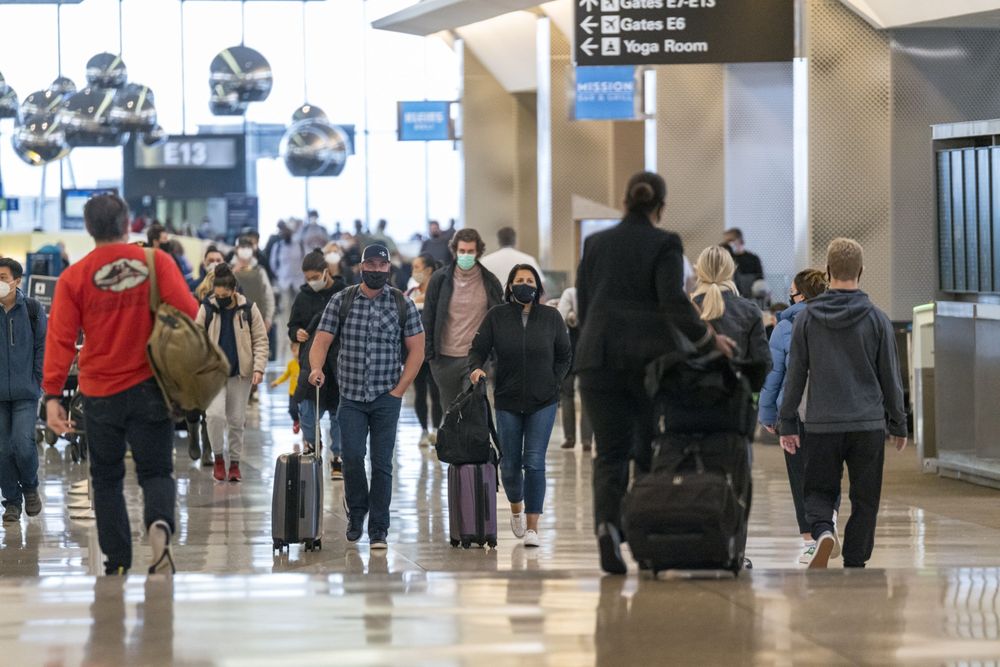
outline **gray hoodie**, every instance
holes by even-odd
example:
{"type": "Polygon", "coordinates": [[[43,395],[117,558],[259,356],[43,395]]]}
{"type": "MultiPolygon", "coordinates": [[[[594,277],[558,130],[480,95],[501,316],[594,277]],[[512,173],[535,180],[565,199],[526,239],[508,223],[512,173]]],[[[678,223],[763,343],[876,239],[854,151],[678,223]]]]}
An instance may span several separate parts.
{"type": "Polygon", "coordinates": [[[905,437],[907,433],[906,419],[894,332],[889,318],[871,302],[867,294],[860,291],[832,290],[810,301],[807,308],[795,319],[782,404],[780,410],[782,435],[797,435],[796,414],[808,382],[808,393],[805,427],[807,432],[824,433],[863,432],[888,429],[892,435],[905,437]]]}

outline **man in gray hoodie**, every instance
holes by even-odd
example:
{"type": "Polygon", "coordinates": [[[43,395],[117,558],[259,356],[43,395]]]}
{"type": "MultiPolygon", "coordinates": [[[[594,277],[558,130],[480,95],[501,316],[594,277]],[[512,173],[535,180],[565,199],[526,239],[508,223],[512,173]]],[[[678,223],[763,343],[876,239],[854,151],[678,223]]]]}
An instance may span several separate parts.
{"type": "Polygon", "coordinates": [[[830,279],[830,290],[810,301],[808,307],[795,319],[781,413],[781,447],[794,456],[800,445],[796,423],[797,411],[809,380],[805,425],[810,441],[805,476],[806,517],[818,546],[809,568],[822,569],[841,552],[833,521],[835,503],[839,497],[843,467],[846,462],[850,481],[851,516],[846,528],[843,550],[845,567],[864,567],[872,554],[877,515],[880,502],[887,425],[894,445],[901,452],[907,445],[907,427],[894,333],[889,319],[858,287],[863,268],[863,249],[856,241],[841,238],[833,240],[828,247],[827,268],[830,279]]]}

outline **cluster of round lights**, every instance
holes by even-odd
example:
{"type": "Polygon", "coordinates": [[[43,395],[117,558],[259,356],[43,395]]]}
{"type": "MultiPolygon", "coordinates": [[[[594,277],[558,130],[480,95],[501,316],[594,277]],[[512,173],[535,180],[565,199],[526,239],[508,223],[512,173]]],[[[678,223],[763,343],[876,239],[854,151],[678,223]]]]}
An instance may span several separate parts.
{"type": "Polygon", "coordinates": [[[264,56],[254,49],[242,45],[224,49],[213,60],[210,66],[209,84],[211,89],[210,106],[212,113],[219,116],[241,116],[245,114],[249,103],[265,101],[271,92],[273,81],[273,74],[269,63],[264,56]]]}
{"type": "Polygon", "coordinates": [[[349,139],[341,128],[331,123],[321,108],[306,104],[295,111],[292,118],[292,123],[283,137],[279,149],[289,173],[294,176],[307,177],[325,177],[338,176],[344,169],[349,152],[349,139]]]}

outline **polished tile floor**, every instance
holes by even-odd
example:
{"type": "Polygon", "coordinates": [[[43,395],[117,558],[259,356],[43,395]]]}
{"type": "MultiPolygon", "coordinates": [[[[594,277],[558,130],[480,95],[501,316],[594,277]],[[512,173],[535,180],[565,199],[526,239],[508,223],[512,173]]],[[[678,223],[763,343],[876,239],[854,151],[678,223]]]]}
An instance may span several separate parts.
{"type": "MultiPolygon", "coordinates": [[[[93,524],[70,521],[65,506],[67,486],[85,474],[59,447],[45,450],[43,468],[44,515],[0,531],[0,665],[270,665],[281,659],[287,665],[605,665],[855,664],[1000,665],[1000,493],[918,473],[914,453],[888,454],[884,501],[875,556],[868,571],[807,573],[794,563],[799,549],[782,457],[776,447],[756,446],[755,493],[749,550],[756,567],[736,581],[663,581],[601,577],[590,532],[590,460],[579,451],[561,452],[558,429],[548,458],[549,482],[542,548],[527,551],[506,531],[497,550],[454,550],[448,545],[444,469],[431,452],[416,447],[420,432],[411,409],[405,408],[398,446],[390,550],[383,556],[346,544],[340,486],[326,485],[324,550],[275,556],[270,547],[270,503],[274,456],[296,444],[285,411],[285,393],[265,394],[252,412],[242,484],[219,484],[187,458],[185,442],[178,438],[177,473],[180,494],[176,560],[181,573],[172,580],[134,575],[125,580],[92,576],[101,571],[93,524]]],[[[135,529],[140,517],[140,492],[131,475],[127,492],[135,529]]],[[[147,553],[141,545],[136,555],[138,573],[147,553]]],[[[509,515],[501,502],[501,526],[509,515]]]]}

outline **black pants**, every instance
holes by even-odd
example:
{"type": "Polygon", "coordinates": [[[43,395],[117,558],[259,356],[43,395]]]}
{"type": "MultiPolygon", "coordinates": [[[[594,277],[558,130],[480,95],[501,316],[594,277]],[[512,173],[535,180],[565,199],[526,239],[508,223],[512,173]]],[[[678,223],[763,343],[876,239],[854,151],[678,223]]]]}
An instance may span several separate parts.
{"type": "MultiPolygon", "coordinates": [[[[563,381],[560,392],[560,405],[562,413],[562,421],[564,434],[567,441],[576,442],[576,388],[577,374],[569,373],[563,381]]],[[[581,410],[580,428],[581,442],[585,445],[590,445],[593,438],[593,430],[586,410],[581,410]]]]}
{"type": "Polygon", "coordinates": [[[634,458],[638,473],[648,472],[651,464],[654,429],[652,405],[643,386],[644,374],[643,370],[631,371],[602,370],[582,372],[580,376],[583,406],[590,418],[595,437],[596,457],[593,464],[593,493],[595,528],[605,522],[621,528],[621,504],[629,483],[629,460],[634,458]]]}
{"type": "Polygon", "coordinates": [[[429,426],[436,429],[442,422],[443,414],[439,390],[431,371],[429,363],[425,362],[421,367],[413,383],[415,394],[415,409],[420,427],[425,431],[430,430],[429,426]],[[431,421],[428,423],[428,395],[431,403],[431,421]]]}
{"type": "MultiPolygon", "coordinates": [[[[784,455],[795,512],[800,534],[808,534],[812,532],[812,526],[806,516],[805,491],[805,478],[806,462],[808,458],[808,439],[804,428],[800,421],[799,426],[800,448],[795,455],[791,455],[784,451],[784,455]]],[[[838,494],[834,509],[839,513],[841,496],[838,494]]]]}
{"type": "Polygon", "coordinates": [[[144,523],[146,527],[158,520],[164,520],[174,530],[176,486],[173,474],[173,426],[161,393],[155,381],[151,379],[113,396],[85,399],[85,415],[99,544],[107,558],[106,571],[110,573],[121,567],[128,569],[132,566],[132,537],[123,490],[126,444],[131,447],[138,480],[143,492],[144,506],[144,523]]]}
{"type": "Polygon", "coordinates": [[[846,462],[850,483],[851,516],[845,530],[843,553],[845,567],[863,567],[870,558],[874,547],[874,537],[881,493],[885,448],[885,432],[873,431],[827,434],[823,433],[810,433],[808,437],[809,454],[806,461],[805,480],[805,502],[807,519],[812,528],[814,540],[827,531],[833,531],[833,511],[840,495],[843,467],[846,462]]]}

